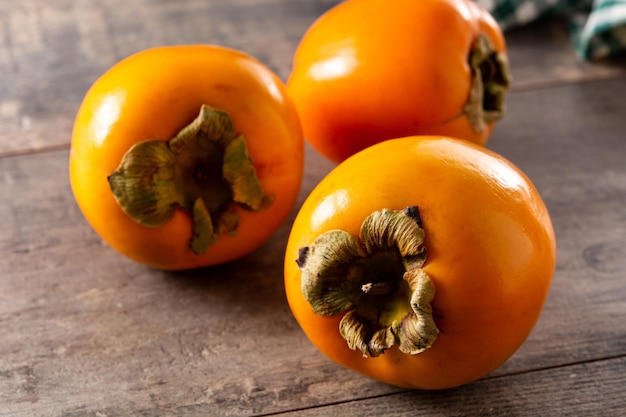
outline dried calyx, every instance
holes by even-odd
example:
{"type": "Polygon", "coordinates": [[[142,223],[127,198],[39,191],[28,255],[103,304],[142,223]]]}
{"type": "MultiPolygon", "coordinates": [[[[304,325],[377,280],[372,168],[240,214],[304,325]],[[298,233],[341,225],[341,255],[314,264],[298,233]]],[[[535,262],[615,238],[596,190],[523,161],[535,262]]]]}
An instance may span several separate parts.
{"type": "Polygon", "coordinates": [[[244,137],[236,133],[229,115],[222,111],[203,105],[198,116],[169,141],[154,139],[139,142],[128,150],[116,171],[108,177],[110,187],[118,203],[124,212],[139,224],[151,227],[161,226],[171,219],[177,209],[182,209],[190,215],[193,225],[189,247],[195,254],[204,254],[212,244],[216,242],[221,233],[235,233],[239,223],[238,206],[253,211],[265,210],[272,202],[273,198],[264,193],[249,154],[244,137]]]}
{"type": "Polygon", "coordinates": [[[502,118],[505,111],[505,97],[510,85],[511,80],[508,61],[505,53],[496,51],[488,37],[481,33],[472,46],[468,59],[468,63],[471,71],[472,81],[469,98],[463,110],[475,131],[482,132],[488,125],[502,118]]]}
{"type": "Polygon", "coordinates": [[[376,357],[395,345],[404,353],[417,354],[431,347],[439,332],[434,322],[431,304],[435,294],[434,283],[422,269],[427,256],[423,245],[424,235],[418,208],[414,206],[403,210],[383,210],[372,213],[362,224],[358,238],[342,230],[331,230],[319,236],[308,246],[301,248],[297,262],[301,272],[301,288],[304,296],[316,314],[327,316],[343,314],[339,331],[351,349],[358,349],[366,356],[376,357]]]}

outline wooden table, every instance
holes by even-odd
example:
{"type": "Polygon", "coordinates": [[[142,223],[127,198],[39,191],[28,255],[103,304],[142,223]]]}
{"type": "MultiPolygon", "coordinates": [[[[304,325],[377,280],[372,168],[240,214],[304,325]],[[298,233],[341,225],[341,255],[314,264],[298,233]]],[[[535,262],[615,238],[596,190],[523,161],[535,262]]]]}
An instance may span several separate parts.
{"type": "MultiPolygon", "coordinates": [[[[558,240],[558,263],[552,287],[540,321],[527,341],[507,363],[486,378],[460,388],[434,392],[407,391],[372,381],[333,364],[309,343],[289,313],[282,281],[282,259],[290,222],[258,251],[233,264],[189,272],[163,272],[134,263],[113,251],[90,229],[75,204],[68,184],[67,163],[71,128],[80,100],[93,80],[115,62],[140,49],[162,44],[215,43],[241,49],[263,60],[284,79],[289,73],[291,56],[303,31],[317,16],[338,2],[329,0],[187,0],[183,1],[117,0],[1,0],[0,15],[0,416],[290,416],[611,416],[626,415],[626,61],[622,58],[599,64],[577,62],[565,23],[556,19],[507,34],[514,81],[506,118],[498,125],[488,146],[511,160],[528,174],[543,196],[553,218],[558,240]]],[[[299,202],[333,166],[308,148],[305,178],[299,202]]]]}

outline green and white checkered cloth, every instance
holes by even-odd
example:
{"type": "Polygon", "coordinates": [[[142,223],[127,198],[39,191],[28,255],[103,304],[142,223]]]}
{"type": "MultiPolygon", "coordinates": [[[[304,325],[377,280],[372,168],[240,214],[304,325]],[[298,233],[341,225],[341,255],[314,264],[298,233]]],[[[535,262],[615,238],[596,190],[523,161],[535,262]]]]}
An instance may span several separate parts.
{"type": "Polygon", "coordinates": [[[581,59],[594,60],[600,59],[626,51],[626,0],[475,0],[490,12],[499,23],[504,30],[520,26],[541,18],[556,15],[567,16],[570,20],[577,54],[581,59]]]}

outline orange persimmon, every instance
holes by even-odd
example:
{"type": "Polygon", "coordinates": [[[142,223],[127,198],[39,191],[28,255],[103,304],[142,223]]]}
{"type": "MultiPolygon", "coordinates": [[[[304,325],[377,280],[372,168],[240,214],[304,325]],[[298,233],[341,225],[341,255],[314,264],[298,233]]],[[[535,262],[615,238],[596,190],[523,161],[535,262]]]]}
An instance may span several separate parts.
{"type": "Polygon", "coordinates": [[[349,0],[340,3],[323,14],[308,28],[297,47],[287,85],[301,117],[305,137],[317,151],[331,160],[339,162],[358,151],[386,139],[415,135],[439,135],[455,137],[484,145],[497,121],[504,114],[504,100],[509,84],[509,74],[504,37],[498,25],[488,12],[471,0],[349,0]]]}
{"type": "Polygon", "coordinates": [[[482,377],[502,364],[519,348],[533,328],[542,310],[555,268],[556,242],[549,214],[537,190],[523,173],[505,158],[478,145],[456,139],[437,137],[409,137],[382,142],[356,154],[340,164],[319,183],[304,202],[293,224],[285,255],[285,284],[288,301],[295,318],[313,344],[331,359],[348,368],[389,384],[420,389],[440,389],[462,385],[482,377]]]}
{"type": "Polygon", "coordinates": [[[184,269],[223,263],[245,255],[263,244],[285,220],[295,204],[303,174],[303,138],[298,116],[282,82],[270,69],[249,55],[231,49],[208,45],[186,45],[154,48],[139,52],[117,63],[94,83],[86,94],[75,120],[69,162],[70,181],[75,198],[86,219],[101,237],[118,251],[137,261],[162,269],[184,269]]]}

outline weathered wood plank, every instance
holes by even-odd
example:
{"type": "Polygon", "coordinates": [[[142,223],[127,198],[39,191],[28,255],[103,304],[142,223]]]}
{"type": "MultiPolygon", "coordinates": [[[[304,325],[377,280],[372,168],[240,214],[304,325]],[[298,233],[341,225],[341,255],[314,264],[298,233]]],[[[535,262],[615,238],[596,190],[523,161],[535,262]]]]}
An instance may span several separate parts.
{"type": "Polygon", "coordinates": [[[164,415],[176,406],[200,404],[217,416],[225,409],[230,414],[248,415],[262,411],[280,410],[323,402],[325,398],[338,397],[325,382],[331,379],[345,386],[340,399],[351,399],[359,392],[388,392],[392,389],[358,377],[326,361],[303,337],[287,308],[282,281],[282,257],[288,230],[288,223],[261,249],[242,261],[210,269],[179,273],[160,272],[128,261],[102,244],[81,217],[72,200],[66,177],[66,151],[0,159],[2,182],[0,189],[0,304],[0,415],[87,415],[111,409],[122,416],[133,410],[155,409],[154,415],[164,415]]]}
{"type": "MultiPolygon", "coordinates": [[[[215,268],[181,273],[160,272],[128,261],[101,243],[82,218],[74,204],[67,180],[67,151],[61,151],[0,158],[0,416],[128,415],[130,410],[143,415],[257,415],[386,396],[401,391],[358,376],[329,362],[309,344],[291,317],[282,291],[282,260],[289,222],[259,251],[239,261],[215,268]]],[[[484,401],[466,405],[477,414],[494,409],[493,414],[508,410],[510,398],[497,395],[522,393],[501,388],[501,376],[525,372],[528,386],[538,373],[531,371],[626,355],[626,284],[624,280],[626,237],[626,143],[623,139],[626,83],[620,79],[532,91],[517,91],[510,96],[508,117],[497,129],[489,145],[524,169],[542,193],[551,212],[559,241],[558,265],[553,287],[540,322],[520,351],[488,379],[459,392],[456,402],[472,397],[469,393],[486,390],[484,401]]],[[[309,150],[302,199],[332,166],[309,150]]],[[[605,367],[593,367],[588,381],[613,392],[623,381],[608,374],[607,379],[596,379],[605,367]]],[[[574,391],[579,401],[597,405],[592,389],[574,391]]],[[[549,389],[544,385],[547,395],[560,396],[568,386],[557,384],[549,389]]],[[[413,409],[415,402],[402,399],[400,413],[413,409]]],[[[540,398],[536,409],[552,404],[547,397],[540,398]]],[[[445,399],[434,396],[431,401],[445,408],[445,399]]],[[[623,361],[617,369],[623,374],[623,361]]]]}
{"type": "MultiPolygon", "coordinates": [[[[599,65],[576,62],[564,25],[538,25],[507,34],[515,83],[507,118],[498,126],[489,145],[523,168],[540,189],[553,216],[559,242],[557,273],[543,316],[528,341],[510,361],[484,381],[451,392],[398,394],[402,391],[360,377],[330,363],[307,342],[291,318],[282,293],[282,253],[288,230],[288,223],[262,249],[239,262],[211,269],[182,273],[163,273],[127,261],[102,244],[84,221],[73,202],[66,178],[66,151],[11,157],[6,155],[67,147],[73,116],[83,93],[96,76],[116,61],[137,50],[166,43],[214,42],[244,50],[262,59],[285,79],[293,49],[309,22],[337,1],[261,0],[160,2],[144,0],[133,2],[55,1],[0,2],[0,156],[0,269],[0,416],[111,415],[256,415],[304,408],[314,415],[367,415],[368,409],[402,415],[422,410],[427,413],[501,415],[525,410],[527,415],[543,413],[558,399],[557,414],[614,415],[625,410],[618,390],[623,386],[624,360],[597,361],[626,353],[626,290],[623,278],[626,271],[626,144],[625,139],[626,87],[623,62],[599,65]],[[320,409],[315,407],[333,402],[340,405],[320,409]],[[608,80],[580,85],[577,81],[608,80]],[[583,373],[585,378],[565,378],[583,373]]],[[[301,199],[331,166],[310,151],[301,199]]]]}
{"type": "Polygon", "coordinates": [[[352,417],[388,416],[405,417],[426,415],[430,417],[497,416],[560,416],[613,417],[623,416],[626,412],[626,398],[622,389],[626,384],[626,358],[622,357],[614,359],[514,375],[485,380],[456,389],[436,392],[410,392],[390,395],[324,407],[318,407],[281,414],[285,417],[333,416],[352,417]]]}
{"type": "Polygon", "coordinates": [[[95,0],[25,0],[18,2],[0,2],[0,121],[2,135],[0,142],[0,154],[17,153],[47,148],[66,147],[69,142],[73,120],[82,97],[95,79],[117,61],[140,50],[161,45],[200,43],[213,43],[242,50],[262,60],[282,77],[286,77],[297,41],[308,26],[317,16],[335,4],[338,0],[318,0],[313,2],[302,0],[186,0],[173,2],[146,0],[131,1],[117,0],[102,2],[95,0]]]}
{"type": "Polygon", "coordinates": [[[557,271],[543,315],[534,334],[513,361],[505,365],[500,371],[527,369],[546,360],[550,363],[564,363],[589,359],[601,351],[607,356],[626,352],[626,280],[626,159],[626,121],[622,115],[626,114],[626,80],[616,79],[611,81],[575,84],[559,88],[514,93],[509,101],[509,114],[494,131],[489,147],[505,156],[524,170],[539,189],[552,216],[558,243],[557,271]],[[568,335],[585,333],[584,337],[576,341],[568,339],[568,335]]]}
{"type": "MultiPolygon", "coordinates": [[[[93,0],[23,0],[19,2],[0,2],[0,124],[3,132],[0,141],[0,155],[67,147],[75,114],[82,97],[95,79],[117,61],[139,50],[159,45],[195,43],[216,43],[245,51],[264,61],[285,80],[289,72],[292,54],[302,34],[315,18],[338,2],[338,0],[229,0],[185,0],[173,2],[146,0],[112,0],[104,2],[93,0]]],[[[514,31],[507,34],[515,89],[536,87],[566,81],[624,75],[626,69],[624,65],[577,63],[566,26],[557,22],[514,31]]]]}

